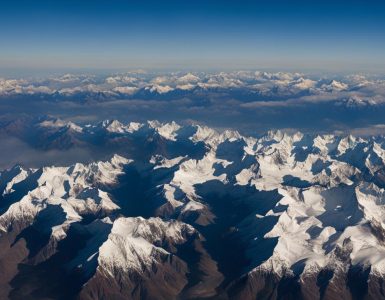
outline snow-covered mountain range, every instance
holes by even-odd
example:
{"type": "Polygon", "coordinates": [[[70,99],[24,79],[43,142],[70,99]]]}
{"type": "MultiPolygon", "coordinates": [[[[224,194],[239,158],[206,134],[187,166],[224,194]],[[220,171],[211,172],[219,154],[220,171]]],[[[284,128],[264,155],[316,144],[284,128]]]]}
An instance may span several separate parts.
{"type": "Polygon", "coordinates": [[[272,129],[291,129],[314,133],[333,133],[338,132],[372,135],[381,132],[385,126],[383,115],[385,114],[385,76],[378,74],[354,74],[350,75],[252,71],[200,72],[182,72],[129,71],[122,73],[100,74],[96,73],[55,75],[41,77],[30,77],[0,78],[0,127],[4,119],[16,119],[27,116],[38,117],[45,114],[79,123],[96,122],[111,118],[127,122],[134,120],[142,122],[153,119],[157,119],[163,122],[175,121],[179,123],[190,121],[216,128],[230,128],[238,130],[246,135],[253,135],[256,130],[260,134],[272,129]]]}
{"type": "Polygon", "coordinates": [[[300,104],[324,102],[334,102],[338,105],[355,106],[365,106],[380,105],[384,104],[385,82],[384,77],[369,75],[365,76],[357,74],[345,76],[308,75],[300,73],[278,72],[250,71],[215,72],[162,72],[130,71],[130,72],[105,75],[85,74],[69,74],[39,78],[0,78],[0,98],[24,96],[37,99],[49,99],[77,101],[107,101],[119,99],[158,99],[162,100],[176,99],[184,97],[194,97],[198,98],[208,93],[222,97],[226,95],[246,102],[248,107],[267,105],[263,101],[272,101],[271,105],[278,106],[294,104],[300,104]]]}
{"type": "MultiPolygon", "coordinates": [[[[32,168],[18,165],[0,172],[0,270],[0,298],[23,299],[227,299],[384,299],[385,250],[385,138],[381,136],[367,138],[331,135],[311,135],[273,131],[258,137],[247,137],[230,130],[220,132],[205,126],[155,122],[123,124],[115,120],[85,126],[45,117],[29,127],[14,123],[2,124],[1,130],[15,135],[34,147],[42,149],[69,149],[86,145],[108,149],[105,160],[32,168]]],[[[185,81],[196,80],[191,74],[185,81]]]]}

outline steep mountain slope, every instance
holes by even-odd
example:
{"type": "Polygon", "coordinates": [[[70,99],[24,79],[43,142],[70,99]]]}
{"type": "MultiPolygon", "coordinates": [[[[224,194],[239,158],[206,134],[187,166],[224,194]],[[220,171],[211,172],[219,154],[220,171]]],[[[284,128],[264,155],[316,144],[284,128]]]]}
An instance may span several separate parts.
{"type": "MultiPolygon", "coordinates": [[[[0,299],[23,299],[319,299],[384,299],[385,251],[384,175],[385,159],[385,139],[381,137],[365,139],[348,136],[291,134],[272,132],[260,137],[245,137],[234,131],[219,132],[203,126],[181,126],[175,123],[163,124],[156,122],[123,124],[116,121],[107,121],[94,125],[79,126],[56,120],[42,119],[30,129],[38,136],[48,131],[54,136],[65,128],[71,130],[77,142],[116,150],[113,145],[120,145],[119,152],[103,162],[79,163],[63,167],[52,166],[33,169],[18,166],[0,172],[0,269],[0,299]]],[[[43,148],[61,148],[61,140],[48,140],[43,148]]],[[[64,141],[65,147],[76,147],[64,141]]]]}

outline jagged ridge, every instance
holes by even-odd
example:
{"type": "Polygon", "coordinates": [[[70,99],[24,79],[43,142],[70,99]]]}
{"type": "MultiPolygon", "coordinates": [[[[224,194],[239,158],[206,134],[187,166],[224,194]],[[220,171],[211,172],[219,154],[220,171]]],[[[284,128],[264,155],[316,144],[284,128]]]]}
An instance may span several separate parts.
{"type": "MultiPolygon", "coordinates": [[[[351,136],[288,134],[277,131],[258,137],[245,137],[234,131],[219,132],[204,126],[181,126],[175,123],[163,124],[157,122],[121,124],[117,121],[107,121],[94,125],[80,126],[55,120],[43,120],[35,127],[56,136],[71,134],[74,139],[87,143],[91,135],[122,141],[129,140],[134,147],[125,153],[127,158],[115,154],[109,161],[63,167],[24,168],[19,166],[1,172],[0,263],[7,272],[0,279],[3,296],[18,297],[23,286],[34,286],[25,295],[60,297],[42,284],[29,282],[19,265],[29,266],[31,274],[52,274],[47,265],[59,262],[66,280],[77,274],[72,281],[75,294],[85,299],[110,298],[187,298],[216,296],[245,299],[266,295],[276,298],[286,294],[306,298],[337,298],[339,289],[345,299],[361,296],[381,297],[382,277],[385,273],[384,218],[384,137],[364,139],[351,136]],[[67,246],[80,237],[84,239],[69,256],[62,256],[67,246]],[[363,285],[359,290],[351,283],[355,281],[363,285]]],[[[55,286],[64,287],[52,276],[55,286]]]]}

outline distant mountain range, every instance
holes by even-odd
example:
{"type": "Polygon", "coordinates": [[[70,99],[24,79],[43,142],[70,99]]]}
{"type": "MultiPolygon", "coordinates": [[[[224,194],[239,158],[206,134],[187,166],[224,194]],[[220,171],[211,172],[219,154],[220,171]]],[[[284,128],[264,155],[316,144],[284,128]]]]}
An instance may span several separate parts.
{"type": "Polygon", "coordinates": [[[272,129],[289,129],[309,133],[345,133],[375,135],[385,128],[384,116],[385,112],[385,76],[370,74],[337,75],[329,74],[310,74],[279,72],[246,71],[210,72],[176,72],[132,71],[123,73],[101,74],[67,74],[59,76],[20,78],[0,78],[0,124],[4,118],[14,120],[29,116],[37,118],[43,115],[48,115],[82,124],[93,123],[111,118],[127,122],[134,120],[139,122],[154,119],[164,122],[173,121],[184,124],[195,123],[222,129],[235,129],[247,135],[261,134],[272,129]]]}
{"type": "Polygon", "coordinates": [[[225,98],[233,98],[249,104],[245,107],[264,106],[263,101],[275,102],[274,106],[282,106],[284,101],[288,106],[293,101],[298,104],[325,102],[333,102],[351,107],[356,106],[370,106],[384,103],[385,81],[383,77],[370,75],[330,76],[312,76],[300,73],[247,71],[221,72],[197,72],[193,73],[173,72],[166,73],[140,72],[135,71],[127,73],[104,75],[70,74],[40,78],[0,78],[0,98],[21,97],[28,97],[32,99],[68,100],[77,102],[108,101],[120,99],[128,99],[167,100],[188,97],[197,101],[204,96],[210,95],[225,98]]]}
{"type": "Polygon", "coordinates": [[[80,146],[105,150],[102,155],[110,158],[103,161],[78,162],[70,165],[27,167],[18,165],[0,172],[0,299],[296,299],[383,299],[385,268],[385,137],[379,136],[366,138],[341,135],[312,135],[274,131],[258,137],[247,137],[230,130],[220,132],[205,126],[155,122],[121,124],[115,119],[85,126],[52,118],[42,118],[34,121],[15,120],[1,123],[0,133],[14,136],[36,149],[66,151],[80,146]]]}

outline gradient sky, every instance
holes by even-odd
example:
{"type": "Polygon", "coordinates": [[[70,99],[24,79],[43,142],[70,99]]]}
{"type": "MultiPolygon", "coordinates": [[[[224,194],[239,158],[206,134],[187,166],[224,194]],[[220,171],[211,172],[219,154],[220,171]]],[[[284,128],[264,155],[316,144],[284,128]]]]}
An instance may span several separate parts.
{"type": "Polygon", "coordinates": [[[288,1],[276,0],[252,1],[202,0],[186,1],[150,1],[104,0],[14,0],[0,2],[0,70],[30,70],[45,69],[56,70],[68,68],[79,69],[156,68],[165,69],[231,69],[260,68],[306,70],[360,71],[384,72],[385,68],[385,1],[362,0],[336,1],[288,1]]]}

